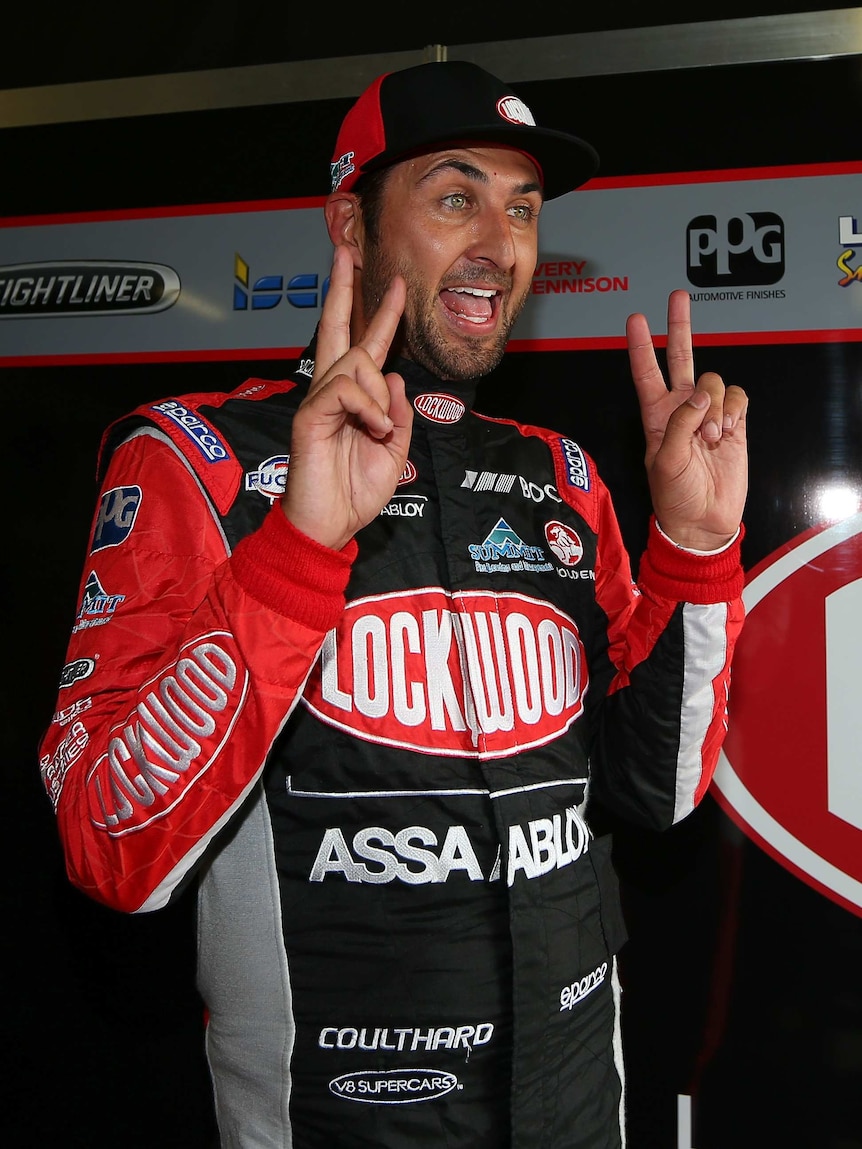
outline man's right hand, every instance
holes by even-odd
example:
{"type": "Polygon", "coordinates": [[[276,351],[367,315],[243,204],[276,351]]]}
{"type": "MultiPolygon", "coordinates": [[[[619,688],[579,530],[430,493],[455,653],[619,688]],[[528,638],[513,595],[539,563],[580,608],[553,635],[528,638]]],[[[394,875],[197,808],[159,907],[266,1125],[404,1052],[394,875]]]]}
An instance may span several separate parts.
{"type": "Polygon", "coordinates": [[[340,245],[335,248],[330,285],[318,330],[315,369],[309,392],[298,407],[293,424],[286,490],[281,502],[285,514],[295,527],[321,544],[340,551],[359,529],[373,520],[390,499],[405,467],[411,438],[413,410],[405,394],[403,378],[398,374],[381,371],[403,312],[406,293],[404,280],[396,275],[359,341],[351,347],[350,339],[354,269],[349,249],[340,245]]]}

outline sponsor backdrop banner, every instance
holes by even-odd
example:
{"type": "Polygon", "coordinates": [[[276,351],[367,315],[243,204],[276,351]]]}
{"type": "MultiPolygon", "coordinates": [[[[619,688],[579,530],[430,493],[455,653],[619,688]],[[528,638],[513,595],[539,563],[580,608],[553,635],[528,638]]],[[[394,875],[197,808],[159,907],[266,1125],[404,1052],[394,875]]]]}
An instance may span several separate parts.
{"type": "MultiPolygon", "coordinates": [[[[663,836],[611,824],[631,935],[621,957],[628,1061],[629,1149],[862,1149],[859,1121],[862,929],[862,706],[862,199],[861,162],[594,180],[574,195],[545,205],[540,262],[506,362],[480,388],[480,410],[555,428],[589,450],[609,483],[632,555],[640,554],[649,509],[640,421],[625,350],[625,317],[642,309],[663,348],[666,296],[680,286],[691,291],[698,370],[714,369],[750,394],[751,487],[743,548],[748,616],[734,669],[728,737],[713,786],[694,815],[663,836]]],[[[0,353],[17,452],[7,488],[21,499],[18,585],[27,586],[29,610],[13,612],[14,643],[50,708],[62,659],[95,491],[95,453],[103,426],[135,404],[199,390],[231,390],[253,374],[271,378],[305,347],[325,297],[331,252],[316,198],[0,219],[0,353]]],[[[50,834],[50,805],[40,792],[33,824],[44,828],[37,862],[27,868],[24,834],[15,871],[39,875],[47,854],[56,870],[52,934],[39,916],[30,970],[48,1016],[46,1045],[62,1072],[52,1083],[65,1121],[82,1133],[103,1117],[109,1144],[139,1145],[140,1081],[147,1080],[147,1109],[160,1130],[176,1120],[177,1080],[183,1080],[184,1149],[211,1149],[211,1106],[202,1049],[202,1013],[194,993],[191,910],[185,905],[127,920],[79,897],[64,880],[50,834]],[[90,1083],[102,1081],[97,1113],[90,1083]],[[153,1064],[167,1095],[159,1099],[153,1064]]],[[[547,491],[525,484],[524,498],[551,498],[547,491]]],[[[31,906],[46,904],[37,886],[31,906]]]]}
{"type": "MultiPolygon", "coordinates": [[[[576,194],[544,205],[541,254],[533,281],[533,298],[515,328],[513,347],[569,348],[617,344],[630,311],[647,311],[676,287],[687,286],[692,296],[695,328],[700,335],[774,341],[778,336],[859,339],[862,334],[862,163],[819,167],[712,173],[708,181],[689,175],[650,181],[593,180],[576,194]]],[[[303,347],[326,293],[331,250],[316,199],[141,212],[0,221],[0,362],[106,355],[140,357],[179,352],[182,356],[294,354],[303,347]]]]}

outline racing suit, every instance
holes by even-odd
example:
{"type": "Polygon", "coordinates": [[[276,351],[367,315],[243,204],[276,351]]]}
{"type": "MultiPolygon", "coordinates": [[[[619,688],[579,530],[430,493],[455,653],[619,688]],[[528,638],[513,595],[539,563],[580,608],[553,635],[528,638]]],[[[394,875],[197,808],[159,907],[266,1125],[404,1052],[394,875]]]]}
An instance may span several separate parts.
{"type": "Polygon", "coordinates": [[[615,956],[626,938],[608,836],[594,835],[587,822],[589,793],[626,819],[661,830],[686,816],[706,792],[723,739],[732,651],[743,620],[739,541],[709,557],[681,551],[653,523],[635,585],[608,492],[588,455],[569,437],[472,412],[473,388],[440,381],[413,363],[399,362],[415,412],[409,460],[389,504],[339,553],[321,546],[294,529],[281,512],[293,415],[313,373],[313,342],[293,375],[282,381],[249,380],[234,392],[192,395],[145,404],[105,432],[102,480],[56,712],[39,750],[43,781],[55,804],[70,880],[89,895],[124,912],[157,910],[190,881],[197,883],[200,989],[207,1008],[206,1039],[222,1145],[245,1149],[445,1146],[449,1149],[614,1149],[623,1144],[624,1096],[615,956]]]}

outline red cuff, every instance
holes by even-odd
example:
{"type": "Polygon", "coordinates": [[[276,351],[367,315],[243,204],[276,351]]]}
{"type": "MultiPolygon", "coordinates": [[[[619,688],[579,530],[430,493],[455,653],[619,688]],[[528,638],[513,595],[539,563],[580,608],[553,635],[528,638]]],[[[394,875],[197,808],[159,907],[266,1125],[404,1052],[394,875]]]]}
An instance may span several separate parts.
{"type": "Polygon", "coordinates": [[[230,560],[232,575],[245,592],[265,606],[310,628],[325,632],[336,624],[344,608],[344,594],[358,546],[354,538],[340,551],[335,551],[316,542],[297,529],[285,516],[277,501],[258,530],[239,541],[230,560]]]}
{"type": "Polygon", "coordinates": [[[741,597],[744,585],[744,573],[741,563],[741,542],[744,535],[744,526],[740,527],[739,535],[727,549],[716,555],[695,555],[677,546],[661,535],[652,516],[646,550],[642,556],[638,572],[638,584],[663,598],[701,604],[729,601],[741,597]]]}

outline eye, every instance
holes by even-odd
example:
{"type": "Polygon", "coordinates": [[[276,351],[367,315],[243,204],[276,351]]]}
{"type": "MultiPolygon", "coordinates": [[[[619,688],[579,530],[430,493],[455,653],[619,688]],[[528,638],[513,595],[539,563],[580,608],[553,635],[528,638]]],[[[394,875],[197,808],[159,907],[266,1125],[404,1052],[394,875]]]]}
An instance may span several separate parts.
{"type": "Polygon", "coordinates": [[[460,211],[467,207],[470,201],[466,193],[460,192],[454,192],[444,198],[443,202],[456,211],[460,211]]]}
{"type": "Polygon", "coordinates": [[[510,210],[511,214],[523,222],[530,222],[538,217],[538,211],[527,202],[522,204],[514,205],[510,210]]]}

